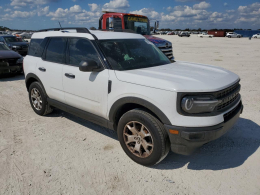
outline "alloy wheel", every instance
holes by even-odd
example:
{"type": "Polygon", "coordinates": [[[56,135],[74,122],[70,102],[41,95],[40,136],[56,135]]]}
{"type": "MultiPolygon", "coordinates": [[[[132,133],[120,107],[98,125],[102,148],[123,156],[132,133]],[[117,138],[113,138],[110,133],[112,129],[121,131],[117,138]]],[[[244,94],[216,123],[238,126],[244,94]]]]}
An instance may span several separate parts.
{"type": "Polygon", "coordinates": [[[33,105],[34,108],[39,111],[40,110],[42,109],[42,98],[40,93],[38,89],[34,88],[31,90],[31,101],[33,105]]]}
{"type": "Polygon", "coordinates": [[[142,123],[135,121],[131,121],[125,125],[123,134],[124,140],[125,143],[130,152],[138,157],[143,158],[149,157],[152,152],[154,147],[154,144],[152,136],[150,132],[142,123]]]}

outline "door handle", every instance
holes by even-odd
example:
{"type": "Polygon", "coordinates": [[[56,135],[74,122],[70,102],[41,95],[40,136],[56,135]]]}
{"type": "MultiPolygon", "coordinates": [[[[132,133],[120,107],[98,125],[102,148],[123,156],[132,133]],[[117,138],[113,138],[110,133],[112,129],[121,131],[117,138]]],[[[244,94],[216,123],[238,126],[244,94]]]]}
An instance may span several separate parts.
{"type": "Polygon", "coordinates": [[[47,71],[46,70],[45,68],[41,67],[39,67],[39,70],[43,72],[47,71]]]}
{"type": "Polygon", "coordinates": [[[73,78],[74,80],[75,77],[76,76],[70,73],[65,73],[65,76],[69,78],[73,78]]]}

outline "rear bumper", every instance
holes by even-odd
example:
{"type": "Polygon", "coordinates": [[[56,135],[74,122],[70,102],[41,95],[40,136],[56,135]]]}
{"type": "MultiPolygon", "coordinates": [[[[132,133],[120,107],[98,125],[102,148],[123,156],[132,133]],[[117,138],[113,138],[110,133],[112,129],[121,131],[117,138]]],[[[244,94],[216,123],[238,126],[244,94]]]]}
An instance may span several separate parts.
{"type": "Polygon", "coordinates": [[[220,137],[225,134],[228,130],[230,130],[235,123],[238,119],[243,110],[243,106],[241,101],[237,107],[232,110],[226,114],[224,116],[224,122],[214,126],[204,127],[180,127],[168,125],[164,125],[168,133],[170,139],[171,145],[171,150],[176,153],[180,154],[187,155],[191,154],[194,150],[207,143],[220,137]],[[172,134],[168,131],[171,129],[172,130],[177,130],[180,132],[177,134],[172,134]]]}

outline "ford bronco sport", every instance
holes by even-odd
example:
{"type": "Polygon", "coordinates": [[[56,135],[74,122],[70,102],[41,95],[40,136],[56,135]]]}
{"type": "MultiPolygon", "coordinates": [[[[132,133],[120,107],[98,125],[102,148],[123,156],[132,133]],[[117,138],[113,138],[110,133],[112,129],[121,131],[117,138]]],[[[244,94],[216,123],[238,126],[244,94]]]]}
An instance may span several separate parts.
{"type": "Polygon", "coordinates": [[[24,67],[26,87],[29,93],[29,99],[32,109],[39,115],[45,115],[51,112],[55,107],[98,124],[117,131],[119,141],[126,154],[137,163],[148,166],[158,163],[165,158],[170,149],[176,153],[187,155],[204,144],[218,138],[228,131],[238,119],[243,108],[241,100],[239,78],[236,74],[219,67],[178,61],[172,63],[157,47],[141,35],[129,33],[91,31],[85,28],[67,29],[47,29],[33,34],[28,53],[24,60],[24,67]]]}

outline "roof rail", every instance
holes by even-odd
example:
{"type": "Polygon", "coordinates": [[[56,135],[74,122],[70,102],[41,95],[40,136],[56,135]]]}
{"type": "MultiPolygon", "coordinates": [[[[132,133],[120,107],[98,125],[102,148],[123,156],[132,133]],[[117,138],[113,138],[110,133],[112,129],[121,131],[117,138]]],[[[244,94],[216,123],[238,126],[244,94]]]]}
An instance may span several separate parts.
{"type": "Polygon", "coordinates": [[[63,31],[70,30],[76,30],[78,34],[79,33],[89,33],[91,34],[89,30],[87,28],[81,27],[70,27],[66,28],[68,27],[65,27],[61,28],[57,28],[43,29],[36,32],[40,32],[55,31],[60,31],[65,30],[63,31]]]}

